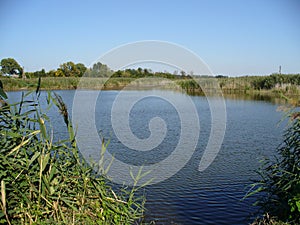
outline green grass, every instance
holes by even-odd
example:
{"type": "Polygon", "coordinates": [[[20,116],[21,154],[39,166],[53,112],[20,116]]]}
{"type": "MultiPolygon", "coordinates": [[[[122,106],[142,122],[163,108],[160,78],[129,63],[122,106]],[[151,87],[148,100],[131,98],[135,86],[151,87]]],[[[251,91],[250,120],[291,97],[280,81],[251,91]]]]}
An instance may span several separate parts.
{"type": "MultiPolygon", "coordinates": [[[[136,188],[128,189],[123,188],[114,191],[109,185],[105,177],[99,174],[81,157],[76,145],[75,136],[65,105],[59,96],[48,93],[47,102],[47,107],[42,109],[39,103],[39,92],[31,92],[22,95],[20,102],[8,104],[0,109],[0,168],[1,198],[0,224],[131,224],[140,222],[143,215],[143,197],[135,197],[136,188]],[[46,113],[53,105],[57,106],[64,118],[69,134],[69,139],[54,142],[49,119],[46,113]]],[[[2,100],[6,97],[1,88],[0,96],[2,100]]],[[[99,151],[105,151],[105,144],[99,151]]]]}
{"type": "MultiPolygon", "coordinates": [[[[42,80],[40,89],[45,90],[63,90],[74,89],[78,88],[78,84],[82,88],[89,89],[93,89],[97,90],[104,89],[120,88],[126,85],[130,82],[134,80],[133,78],[113,78],[109,80],[110,81],[105,83],[106,78],[90,78],[68,77],[43,77],[42,80]]],[[[37,86],[37,82],[38,78],[34,78],[24,79],[15,78],[1,77],[1,80],[3,84],[5,91],[28,90],[35,90],[37,86]]]]}

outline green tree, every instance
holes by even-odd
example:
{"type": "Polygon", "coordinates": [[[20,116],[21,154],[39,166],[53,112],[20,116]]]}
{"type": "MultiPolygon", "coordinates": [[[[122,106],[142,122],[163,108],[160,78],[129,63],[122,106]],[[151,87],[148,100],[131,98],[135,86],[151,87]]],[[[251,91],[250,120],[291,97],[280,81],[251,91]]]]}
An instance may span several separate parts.
{"type": "Polygon", "coordinates": [[[82,77],[86,71],[87,69],[87,68],[84,64],[80,63],[78,63],[75,65],[77,72],[78,70],[78,72],[77,76],[82,77]]]}
{"type": "Polygon", "coordinates": [[[47,72],[46,75],[47,76],[51,77],[55,77],[57,75],[55,73],[57,72],[55,70],[51,70],[47,72]]]}
{"type": "Polygon", "coordinates": [[[76,63],[69,61],[71,62],[68,62],[61,64],[59,69],[57,69],[62,71],[57,73],[60,75],[58,76],[73,77],[81,77],[84,73],[86,71],[86,67],[82,63],[74,64],[76,63]]]}
{"type": "Polygon", "coordinates": [[[65,75],[62,69],[58,68],[54,73],[55,77],[64,77],[65,75]]]}
{"type": "Polygon", "coordinates": [[[186,76],[186,72],[182,70],[181,72],[180,70],[180,73],[182,77],[186,76]]]}
{"type": "Polygon", "coordinates": [[[26,77],[30,78],[33,77],[43,77],[47,76],[47,74],[43,68],[42,70],[33,72],[27,72],[25,73],[26,77]]]}
{"type": "Polygon", "coordinates": [[[121,70],[117,70],[119,71],[114,72],[113,77],[122,77],[123,72],[121,70]]]}
{"type": "Polygon", "coordinates": [[[138,73],[138,74],[142,74],[143,73],[143,69],[140,67],[137,69],[138,73]]]}
{"type": "Polygon", "coordinates": [[[76,67],[74,63],[70,61],[71,62],[68,62],[61,64],[59,69],[60,69],[63,75],[64,76],[68,77],[75,76],[75,74],[79,73],[78,72],[76,67]]]}
{"type": "Polygon", "coordinates": [[[11,58],[4,58],[6,59],[2,59],[0,63],[2,73],[5,74],[10,74],[8,75],[16,74],[20,76],[22,75],[23,71],[22,67],[21,67],[15,59],[11,58]]]}
{"type": "Polygon", "coordinates": [[[89,76],[94,77],[109,77],[113,73],[110,68],[106,65],[101,63],[102,62],[97,62],[97,64],[96,62],[90,70],[89,75],[89,76]]]}

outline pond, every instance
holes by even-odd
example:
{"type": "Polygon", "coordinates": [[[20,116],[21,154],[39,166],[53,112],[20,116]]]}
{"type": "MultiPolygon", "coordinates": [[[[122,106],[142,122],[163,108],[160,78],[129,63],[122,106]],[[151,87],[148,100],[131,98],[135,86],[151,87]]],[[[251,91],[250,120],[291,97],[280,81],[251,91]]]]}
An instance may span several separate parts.
{"type": "MultiPolygon", "coordinates": [[[[221,147],[212,163],[203,171],[199,171],[199,164],[207,145],[212,126],[211,121],[211,111],[207,99],[200,96],[189,96],[177,92],[157,90],[146,90],[142,91],[123,91],[123,106],[115,108],[114,104],[121,91],[102,91],[96,100],[94,113],[95,117],[95,128],[106,140],[110,140],[107,151],[120,161],[133,166],[154,165],[171,156],[179,141],[184,124],[180,122],[181,117],[175,105],[158,96],[172,96],[188,113],[187,97],[194,104],[199,122],[198,140],[191,155],[179,171],[172,176],[166,177],[160,182],[147,186],[143,190],[146,200],[146,210],[145,219],[147,223],[153,221],[157,224],[248,224],[255,216],[256,208],[252,205],[255,199],[251,198],[241,201],[247,192],[247,186],[251,183],[251,179],[257,178],[255,171],[259,166],[259,160],[265,157],[271,157],[276,154],[275,150],[282,140],[282,135],[285,125],[279,122],[282,118],[282,113],[277,111],[279,105],[268,101],[233,98],[225,98],[226,112],[226,129],[221,147]],[[133,96],[145,96],[133,104],[128,115],[129,132],[139,140],[147,140],[153,133],[157,132],[163,136],[163,140],[148,151],[141,151],[135,150],[123,144],[112,123],[112,108],[119,110],[115,115],[122,112],[122,108],[130,105],[133,96]],[[151,119],[160,117],[158,122],[165,123],[153,129],[149,126],[151,119]],[[165,133],[158,130],[165,128],[165,133]]],[[[52,123],[56,139],[66,137],[66,130],[62,119],[55,108],[49,111],[52,123]]],[[[71,115],[75,93],[74,89],[65,91],[56,91],[64,99],[71,115]]],[[[88,95],[94,95],[98,91],[83,91],[87,96],[81,107],[83,117],[87,105],[91,104],[88,95]]],[[[84,146],[89,150],[88,156],[98,155],[99,150],[89,146],[87,141],[84,146]]],[[[21,92],[8,92],[11,101],[18,100],[21,92]]],[[[153,176],[160,176],[168,171],[168,166],[157,170],[153,176]]],[[[86,140],[90,136],[89,131],[91,127],[80,133],[86,140]]],[[[45,99],[46,94],[42,91],[41,100],[45,99]]],[[[184,157],[184,152],[180,157],[184,157]]],[[[126,169],[125,173],[130,173],[126,169]]]]}

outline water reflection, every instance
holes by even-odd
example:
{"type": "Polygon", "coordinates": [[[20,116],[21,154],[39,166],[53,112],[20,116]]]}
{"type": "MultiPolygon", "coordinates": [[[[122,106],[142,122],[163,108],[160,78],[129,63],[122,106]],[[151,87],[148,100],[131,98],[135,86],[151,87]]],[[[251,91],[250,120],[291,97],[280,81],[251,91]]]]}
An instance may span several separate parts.
{"type": "Polygon", "coordinates": [[[274,96],[264,94],[254,93],[252,94],[223,94],[224,97],[228,99],[237,100],[261,101],[265,101],[270,102],[274,104],[280,105],[282,104],[286,104],[287,102],[287,100],[283,98],[279,98],[274,96]]]}

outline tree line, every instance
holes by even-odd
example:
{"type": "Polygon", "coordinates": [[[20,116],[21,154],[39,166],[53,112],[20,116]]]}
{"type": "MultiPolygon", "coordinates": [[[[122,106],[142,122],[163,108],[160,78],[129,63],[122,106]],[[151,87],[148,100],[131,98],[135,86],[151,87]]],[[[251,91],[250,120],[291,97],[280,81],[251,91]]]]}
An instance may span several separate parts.
{"type": "Polygon", "coordinates": [[[86,77],[112,77],[135,78],[156,76],[169,79],[178,78],[178,77],[185,78],[192,78],[183,71],[180,72],[180,76],[176,71],[172,74],[168,72],[154,72],[149,69],[138,68],[136,69],[128,69],[115,71],[111,70],[108,66],[99,62],[95,63],[92,67],[88,68],[82,63],[75,63],[71,61],[62,64],[55,70],[51,70],[47,72],[43,69],[38,71],[32,72],[24,72],[22,67],[20,65],[15,59],[11,58],[1,59],[0,65],[1,67],[1,75],[6,76],[10,76],[14,75],[20,77],[25,77],[29,78],[38,77],[82,77],[83,75],[86,77]]]}
{"type": "MultiPolygon", "coordinates": [[[[122,70],[113,71],[106,65],[99,62],[95,63],[92,67],[88,68],[82,63],[75,63],[71,61],[62,64],[55,70],[51,70],[47,72],[43,69],[39,71],[31,72],[24,72],[24,70],[16,60],[12,58],[1,59],[0,66],[1,66],[0,75],[5,76],[24,77],[28,78],[41,77],[96,77],[128,78],[159,77],[169,79],[181,79],[188,80],[193,77],[182,71],[179,74],[177,70],[173,73],[166,72],[153,72],[151,69],[141,68],[134,69],[130,68],[122,70]]],[[[240,88],[260,90],[264,89],[268,90],[277,87],[283,87],[285,84],[299,86],[300,84],[300,74],[273,74],[266,76],[253,76],[231,77],[220,75],[214,77],[218,79],[222,89],[235,89],[240,88]]],[[[184,82],[184,85],[190,88],[197,88],[196,82],[184,82]]],[[[205,78],[210,76],[201,76],[205,78]]]]}
{"type": "Polygon", "coordinates": [[[4,76],[25,77],[29,78],[38,77],[81,77],[84,75],[88,77],[108,77],[112,75],[113,71],[106,65],[99,62],[95,63],[91,68],[87,68],[83,63],[75,63],[71,61],[63,63],[55,70],[51,70],[47,72],[43,69],[33,72],[25,72],[24,70],[16,60],[12,58],[6,58],[1,60],[0,65],[1,66],[0,75],[4,76]]]}

